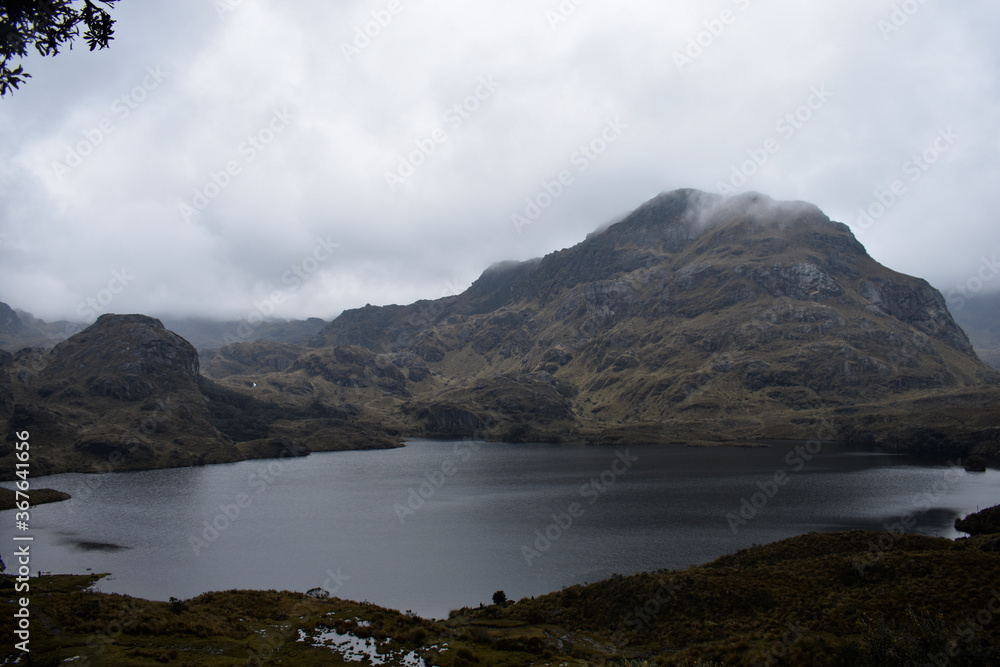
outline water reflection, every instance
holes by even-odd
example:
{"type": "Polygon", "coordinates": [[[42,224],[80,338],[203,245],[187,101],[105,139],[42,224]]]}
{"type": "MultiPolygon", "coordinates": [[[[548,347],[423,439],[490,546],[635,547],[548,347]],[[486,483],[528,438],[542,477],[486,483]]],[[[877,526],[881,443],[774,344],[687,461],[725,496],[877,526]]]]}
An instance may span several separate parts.
{"type": "Polygon", "coordinates": [[[493,591],[503,588],[513,600],[608,576],[702,563],[737,549],[814,530],[881,529],[908,516],[912,532],[955,537],[954,517],[996,503],[997,471],[971,474],[940,461],[931,465],[906,456],[879,454],[828,444],[800,466],[792,454],[797,443],[777,443],[768,448],[629,447],[627,452],[605,447],[482,443],[459,449],[451,442],[413,441],[404,449],[316,454],[302,458],[97,476],[58,475],[34,483],[78,494],[71,501],[34,508],[32,516],[35,535],[33,566],[47,572],[113,572],[100,589],[156,599],[188,598],[205,591],[241,588],[307,589],[336,586],[338,595],[441,618],[452,608],[488,602],[493,591]],[[757,511],[735,529],[727,517],[744,510],[744,501],[757,511]]]}

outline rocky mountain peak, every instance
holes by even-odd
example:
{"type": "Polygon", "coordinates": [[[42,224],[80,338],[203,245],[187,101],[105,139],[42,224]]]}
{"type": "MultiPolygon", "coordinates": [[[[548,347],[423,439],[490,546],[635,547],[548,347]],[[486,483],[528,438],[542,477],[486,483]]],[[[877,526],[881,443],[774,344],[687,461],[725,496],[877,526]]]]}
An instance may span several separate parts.
{"type": "Polygon", "coordinates": [[[107,314],[100,316],[93,325],[56,346],[48,356],[48,363],[38,379],[46,385],[39,392],[52,392],[64,385],[83,386],[92,395],[131,401],[140,400],[183,383],[194,383],[199,373],[199,359],[195,348],[178,335],[166,329],[160,320],[148,316],[107,314]]]}
{"type": "Polygon", "coordinates": [[[16,335],[24,330],[24,325],[14,310],[8,304],[0,302],[0,333],[16,335]]]}
{"type": "MultiPolygon", "coordinates": [[[[853,410],[856,403],[878,404],[918,391],[980,387],[995,382],[997,376],[977,358],[964,332],[956,325],[940,293],[923,280],[892,271],[872,259],[847,226],[833,221],[812,203],[777,200],[755,192],[728,198],[691,189],[661,194],[576,245],[527,262],[505,262],[490,267],[466,292],[446,299],[347,311],[324,329],[314,346],[360,346],[391,358],[417,356],[429,367],[423,376],[449,382],[498,382],[508,387],[537,372],[548,373],[576,402],[577,413],[600,424],[695,419],[716,430],[725,414],[732,429],[757,428],[748,416],[763,411],[799,419],[805,410],[853,410]]],[[[474,413],[490,424],[524,417],[505,413],[484,396],[449,389],[407,384],[414,397],[409,415],[474,413]],[[459,411],[457,396],[467,397],[459,411]]]]}

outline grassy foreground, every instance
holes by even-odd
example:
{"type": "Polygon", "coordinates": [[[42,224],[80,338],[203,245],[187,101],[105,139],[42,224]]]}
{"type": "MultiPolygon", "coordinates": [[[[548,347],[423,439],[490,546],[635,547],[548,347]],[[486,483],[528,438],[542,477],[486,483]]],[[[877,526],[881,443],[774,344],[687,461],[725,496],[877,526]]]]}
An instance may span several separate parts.
{"type": "MultiPolygon", "coordinates": [[[[277,591],[232,591],[207,593],[186,601],[156,602],[86,590],[101,576],[57,575],[31,579],[31,654],[15,664],[54,665],[71,659],[74,667],[93,665],[330,665],[353,664],[331,645],[353,635],[357,642],[376,648],[387,665],[654,665],[1000,665],[1000,534],[956,540],[855,531],[840,533],[814,533],[740,551],[702,566],[611,579],[501,606],[455,610],[446,621],[430,621],[368,604],[277,591]]],[[[4,603],[0,632],[13,638],[14,578],[0,577],[4,603]]],[[[8,665],[17,654],[12,642],[5,644],[8,665]]]]}

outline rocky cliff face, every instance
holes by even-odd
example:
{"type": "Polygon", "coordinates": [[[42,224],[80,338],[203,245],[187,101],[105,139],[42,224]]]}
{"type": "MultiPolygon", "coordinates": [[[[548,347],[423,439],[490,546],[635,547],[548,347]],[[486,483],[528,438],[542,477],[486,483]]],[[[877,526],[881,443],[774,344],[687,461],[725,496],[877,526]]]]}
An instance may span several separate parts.
{"type": "Polygon", "coordinates": [[[816,206],[751,194],[727,199],[690,189],[661,195],[577,245],[529,262],[495,264],[461,295],[403,306],[367,307],[343,313],[307,346],[269,340],[226,346],[200,369],[195,349],[156,320],[141,316],[107,316],[50,351],[31,347],[0,359],[0,420],[40,433],[53,454],[40,457],[40,470],[88,469],[116,454],[124,467],[163,467],[323,449],[393,445],[399,435],[494,438],[512,441],[713,442],[766,438],[852,438],[897,447],[973,451],[1000,457],[1000,391],[997,372],[982,363],[936,290],[922,280],[891,271],[873,260],[845,225],[830,221],[816,206]]]}
{"type": "MultiPolygon", "coordinates": [[[[0,461],[14,453],[9,443],[16,431],[29,430],[33,445],[33,470],[36,475],[69,470],[102,471],[169,467],[235,461],[254,456],[302,455],[317,449],[363,446],[393,446],[396,442],[357,419],[357,415],[322,403],[315,394],[302,406],[284,407],[220,387],[200,375],[198,354],[194,347],[155,319],[140,315],[104,315],[88,328],[51,349],[27,348],[13,355],[0,351],[0,419],[9,435],[7,443],[0,445],[0,461]]],[[[233,350],[229,361],[242,373],[251,367],[285,370],[298,356],[279,345],[265,354],[257,343],[233,350]]],[[[15,468],[7,465],[8,477],[15,468]]]]}
{"type": "Polygon", "coordinates": [[[165,329],[159,320],[141,315],[102,315],[91,327],[55,347],[49,356],[48,362],[38,376],[39,394],[44,397],[58,394],[64,397],[75,397],[82,391],[92,396],[135,402],[160,394],[193,388],[199,372],[198,352],[188,342],[176,334],[165,329]]]}
{"type": "Polygon", "coordinates": [[[222,378],[234,375],[246,375],[256,373],[281,372],[286,370],[307,350],[297,345],[267,341],[257,341],[250,343],[237,343],[226,346],[209,360],[205,367],[206,374],[216,378],[222,378]]]}
{"type": "MultiPolygon", "coordinates": [[[[955,323],[940,293],[923,280],[893,272],[874,261],[845,225],[831,221],[817,207],[801,202],[777,202],[757,193],[727,199],[689,189],[657,196],[618,223],[590,235],[584,242],[535,261],[494,265],[462,295],[431,302],[347,311],[328,326],[313,344],[319,346],[362,345],[374,353],[415,355],[425,361],[431,374],[452,382],[478,382],[503,375],[545,372],[580,391],[572,404],[581,427],[699,420],[712,433],[775,433],[773,419],[810,422],[809,410],[869,411],[860,407],[898,402],[916,392],[945,392],[993,386],[997,376],[977,358],[963,330],[955,323]]],[[[427,403],[414,414],[433,414],[439,395],[414,390],[416,404],[427,403]]],[[[470,409],[489,410],[469,393],[470,409]]],[[[808,435],[808,429],[785,428],[785,432],[808,435]]]]}
{"type": "Polygon", "coordinates": [[[50,323],[36,318],[30,314],[12,309],[8,304],[0,302],[0,348],[12,352],[31,346],[50,347],[56,343],[61,341],[82,328],[69,322],[61,321],[50,323]]]}
{"type": "Polygon", "coordinates": [[[517,332],[537,330],[548,311],[563,325],[563,340],[599,335],[627,320],[693,320],[701,316],[759,316],[778,302],[797,305],[803,317],[831,321],[832,311],[852,317],[839,326],[858,326],[860,313],[879,319],[871,325],[918,332],[960,354],[972,357],[970,342],[951,317],[940,294],[922,280],[892,272],[870,258],[845,225],[832,222],[816,208],[802,203],[779,203],[757,194],[725,199],[694,191],[679,191],[657,197],[620,222],[576,246],[530,262],[493,266],[464,294],[435,302],[348,311],[324,329],[316,344],[325,345],[353,344],[384,352],[412,349],[418,339],[422,348],[433,347],[436,329],[476,328],[467,332],[480,351],[492,351],[507,342],[516,347],[517,332]]]}
{"type": "Polygon", "coordinates": [[[949,294],[949,306],[958,322],[967,333],[976,350],[978,356],[993,367],[1000,369],[1000,292],[974,294],[967,291],[963,294],[955,290],[949,294]]]}
{"type": "MultiPolygon", "coordinates": [[[[104,315],[88,328],[47,352],[39,348],[27,348],[16,353],[6,375],[11,381],[14,405],[9,418],[9,432],[28,429],[35,444],[34,474],[67,470],[99,470],[149,468],[229,461],[242,459],[235,447],[210,424],[205,400],[198,388],[199,362],[194,348],[155,319],[140,315],[104,315]]],[[[0,456],[10,455],[8,444],[0,452],[0,456]]]]}
{"type": "Polygon", "coordinates": [[[0,334],[11,335],[17,335],[23,332],[25,327],[18,316],[8,304],[4,303],[0,303],[0,334]]]}

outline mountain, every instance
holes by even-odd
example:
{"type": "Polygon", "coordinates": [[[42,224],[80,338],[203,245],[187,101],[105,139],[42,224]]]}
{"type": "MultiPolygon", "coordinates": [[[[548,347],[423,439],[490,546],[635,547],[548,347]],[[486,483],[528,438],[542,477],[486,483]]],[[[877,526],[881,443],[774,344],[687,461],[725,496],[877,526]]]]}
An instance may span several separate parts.
{"type": "Polygon", "coordinates": [[[246,321],[217,321],[201,318],[161,318],[166,327],[182,336],[198,350],[210,357],[222,347],[238,342],[251,342],[259,340],[267,340],[284,343],[305,344],[317,335],[328,323],[320,318],[309,318],[305,320],[268,320],[256,323],[252,326],[246,321]]]}
{"type": "MultiPolygon", "coordinates": [[[[299,408],[279,406],[221,386],[202,376],[197,350],[183,338],[165,328],[159,320],[141,315],[103,315],[91,326],[47,351],[40,348],[25,348],[14,354],[0,352],[0,423],[6,422],[7,441],[0,445],[0,459],[12,458],[14,433],[28,430],[33,447],[32,475],[71,471],[104,471],[171,467],[236,461],[248,458],[302,455],[319,450],[397,446],[398,441],[365,421],[360,407],[325,404],[320,396],[299,408]]],[[[15,469],[5,465],[3,478],[10,478],[15,469]]]]}
{"type": "MultiPolygon", "coordinates": [[[[726,198],[689,189],[658,195],[619,222],[594,233],[578,245],[535,260],[491,266],[464,294],[404,306],[366,307],[348,311],[326,326],[300,358],[282,371],[250,360],[241,372],[265,395],[281,395],[305,382],[328,388],[353,402],[376,406],[403,433],[457,437],[474,435],[520,441],[586,438],[598,442],[638,440],[697,442],[788,437],[858,439],[896,446],[995,449],[998,441],[997,372],[985,365],[949,312],[942,295],[924,280],[896,273],[873,260],[845,225],[833,222],[811,203],[775,201],[758,193],[726,198]]],[[[257,352],[257,359],[289,353],[270,346],[257,352]]]]}
{"type": "MultiPolygon", "coordinates": [[[[319,333],[328,322],[319,318],[309,318],[305,320],[264,320],[251,325],[246,321],[219,321],[202,318],[160,318],[167,328],[182,336],[198,350],[210,357],[219,349],[235,342],[245,341],[250,342],[263,339],[294,344],[305,344],[319,333]]],[[[47,349],[86,328],[86,324],[61,320],[51,323],[35,317],[31,313],[11,308],[8,304],[0,302],[0,349],[15,352],[26,347],[41,347],[47,349]]]]}
{"type": "MultiPolygon", "coordinates": [[[[664,193],[574,246],[531,261],[495,264],[461,295],[410,304],[347,310],[303,345],[301,333],[323,322],[308,320],[289,341],[258,340],[228,344],[201,364],[195,347],[155,319],[137,315],[107,315],[49,351],[30,347],[0,358],[0,422],[8,421],[8,433],[28,428],[48,447],[34,463],[40,471],[90,470],[116,455],[121,468],[164,467],[335,449],[396,446],[403,436],[471,437],[519,442],[667,443],[710,444],[795,439],[843,440],[1000,461],[1000,374],[982,362],[937,290],[921,279],[899,274],[874,261],[845,225],[832,221],[811,203],[775,201],[758,193],[725,198],[690,189],[664,193]]],[[[0,448],[0,458],[11,454],[10,442],[0,448]]],[[[18,324],[8,316],[6,328],[14,332],[18,324]]]]}
{"type": "Polygon", "coordinates": [[[995,368],[1000,368],[1000,293],[974,295],[970,298],[957,298],[953,308],[955,319],[967,333],[978,355],[987,363],[995,368]]]}
{"type": "Polygon", "coordinates": [[[66,321],[57,321],[52,323],[36,318],[29,313],[11,308],[8,304],[0,302],[0,350],[5,350],[13,352],[28,346],[50,347],[82,329],[83,326],[66,321]]]}

